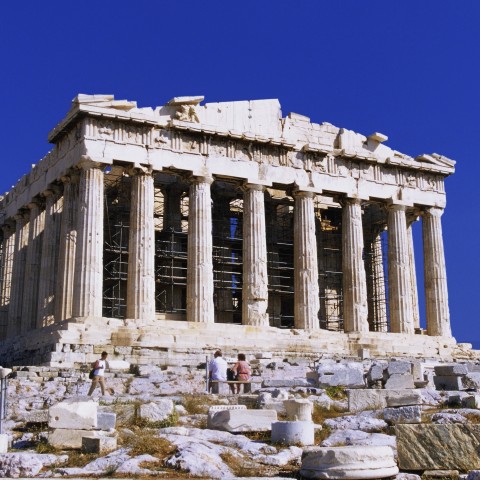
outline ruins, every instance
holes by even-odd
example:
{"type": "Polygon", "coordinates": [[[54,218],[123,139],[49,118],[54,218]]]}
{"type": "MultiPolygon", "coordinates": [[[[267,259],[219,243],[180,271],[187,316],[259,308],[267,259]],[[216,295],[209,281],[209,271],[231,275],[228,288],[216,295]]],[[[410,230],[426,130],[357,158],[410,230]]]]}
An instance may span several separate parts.
{"type": "Polygon", "coordinates": [[[133,363],[163,363],[204,358],[211,348],[249,352],[273,350],[286,353],[358,355],[360,349],[374,356],[424,356],[450,358],[469,348],[451,336],[441,218],[446,202],[444,179],[454,172],[454,161],[434,153],[411,157],[385,146],[386,136],[377,132],[367,136],[326,123],[312,123],[309,118],[292,112],[283,119],[278,99],[201,104],[204,97],[176,97],[160,108],[138,108],[136,102],[115,99],[110,95],[77,95],[68,114],[48,135],[54,148],[0,200],[0,364],[74,365],[91,361],[102,349],[133,363]],[[421,329],[411,225],[422,219],[426,314],[426,330],[421,329]]]}

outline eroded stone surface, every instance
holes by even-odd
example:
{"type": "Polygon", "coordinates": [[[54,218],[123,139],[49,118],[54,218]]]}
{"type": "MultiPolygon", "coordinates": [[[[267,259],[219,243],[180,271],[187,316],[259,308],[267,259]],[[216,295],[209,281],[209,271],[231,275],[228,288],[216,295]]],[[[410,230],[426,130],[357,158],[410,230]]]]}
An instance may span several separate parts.
{"type": "Polygon", "coordinates": [[[480,468],[480,425],[431,425],[427,424],[413,425],[404,424],[396,426],[399,467],[404,470],[447,469],[455,469],[466,471],[480,468]]]}
{"type": "Polygon", "coordinates": [[[302,464],[300,473],[306,478],[317,479],[339,478],[346,479],[377,479],[390,477],[398,473],[398,468],[395,462],[391,448],[387,447],[351,447],[314,447],[310,450],[306,450],[302,459],[302,464]]]}

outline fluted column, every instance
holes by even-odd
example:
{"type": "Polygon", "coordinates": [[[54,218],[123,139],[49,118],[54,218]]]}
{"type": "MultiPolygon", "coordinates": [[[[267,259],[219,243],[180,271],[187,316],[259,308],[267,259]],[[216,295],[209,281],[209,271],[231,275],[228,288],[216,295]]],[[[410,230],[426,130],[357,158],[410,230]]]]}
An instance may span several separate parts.
{"type": "Polygon", "coordinates": [[[267,251],[264,194],[264,187],[259,185],[247,184],[244,186],[243,207],[243,276],[242,299],[242,321],[243,325],[269,326],[269,317],[267,311],[268,303],[267,251]]]}
{"type": "Polygon", "coordinates": [[[363,259],[363,250],[364,246],[361,203],[360,199],[345,199],[342,211],[342,234],[343,244],[342,249],[343,253],[342,257],[343,281],[343,305],[344,327],[344,332],[365,332],[369,330],[368,321],[367,291],[365,265],[363,259]]]}
{"type": "Polygon", "coordinates": [[[451,337],[451,332],[450,319],[444,250],[441,220],[443,209],[431,207],[425,211],[422,222],[423,232],[424,267],[426,311],[427,317],[427,335],[451,337]]]}
{"type": "Polygon", "coordinates": [[[72,310],[72,316],[77,317],[97,316],[102,317],[103,277],[103,253],[104,219],[103,197],[104,193],[104,174],[99,165],[85,160],[79,165],[81,169],[80,175],[77,211],[78,216],[77,241],[74,280],[74,290],[72,310]]]}
{"type": "Polygon", "coordinates": [[[192,177],[189,192],[188,243],[187,280],[187,321],[193,322],[214,323],[214,313],[213,292],[214,288],[213,279],[212,244],[212,218],[211,189],[212,177],[192,177]]]}
{"type": "Polygon", "coordinates": [[[127,293],[127,318],[153,320],[155,319],[155,294],[154,261],[154,241],[155,237],[154,224],[154,185],[152,173],[144,169],[134,169],[130,172],[132,176],[129,236],[128,274],[127,293]]]}
{"type": "Polygon", "coordinates": [[[13,222],[7,222],[2,226],[3,234],[3,258],[1,271],[0,288],[0,340],[5,339],[7,334],[8,320],[8,313],[10,305],[13,259],[15,247],[15,227],[13,222]]]}
{"type": "Polygon", "coordinates": [[[410,276],[411,286],[412,308],[413,322],[414,329],[420,329],[420,317],[418,296],[417,275],[416,277],[415,258],[414,251],[413,232],[412,227],[414,222],[418,219],[418,215],[407,215],[407,238],[409,261],[410,276]]]}
{"type": "Polygon", "coordinates": [[[315,232],[314,199],[315,193],[311,192],[295,191],[293,195],[295,200],[294,213],[294,323],[296,328],[309,329],[319,329],[318,313],[320,308],[319,295],[318,272],[317,244],[315,232]]]}
{"type": "Polygon", "coordinates": [[[57,275],[55,302],[55,321],[60,321],[72,317],[72,307],[74,292],[75,255],[76,251],[77,235],[77,229],[78,191],[79,176],[78,172],[73,172],[61,179],[64,184],[59,245],[57,275]]]}
{"type": "Polygon", "coordinates": [[[15,215],[16,226],[15,233],[15,242],[13,262],[11,290],[10,303],[8,318],[7,337],[20,334],[22,314],[25,271],[26,258],[28,242],[28,233],[30,212],[27,210],[15,215]]]}
{"type": "Polygon", "coordinates": [[[412,301],[412,290],[407,228],[405,206],[401,205],[390,205],[388,209],[388,252],[389,296],[390,318],[391,331],[395,333],[404,333],[413,334],[414,330],[412,301]]]}
{"type": "Polygon", "coordinates": [[[25,286],[23,300],[23,306],[21,328],[22,333],[26,332],[36,327],[38,300],[38,296],[40,277],[40,267],[45,214],[43,207],[39,200],[29,203],[30,213],[28,246],[26,258],[25,275],[25,286]]]}
{"type": "Polygon", "coordinates": [[[60,191],[58,187],[53,186],[48,190],[43,193],[46,200],[44,233],[42,243],[41,264],[40,266],[41,278],[39,286],[38,301],[37,328],[40,328],[52,324],[54,320],[55,293],[57,276],[58,250],[61,220],[62,200],[59,196],[60,191]]]}

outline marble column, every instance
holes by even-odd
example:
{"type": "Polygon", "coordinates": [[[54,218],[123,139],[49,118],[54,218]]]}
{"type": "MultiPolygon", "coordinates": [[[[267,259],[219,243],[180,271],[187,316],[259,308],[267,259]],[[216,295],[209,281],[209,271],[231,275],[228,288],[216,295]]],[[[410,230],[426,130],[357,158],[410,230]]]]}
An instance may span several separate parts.
{"type": "Polygon", "coordinates": [[[407,235],[408,249],[409,261],[410,277],[411,285],[412,303],[412,307],[413,321],[414,329],[420,329],[420,317],[418,295],[418,291],[414,252],[413,231],[412,229],[414,222],[418,220],[418,215],[407,215],[407,235]]]}
{"type": "Polygon", "coordinates": [[[60,190],[58,186],[53,186],[47,190],[43,194],[46,200],[44,233],[43,237],[40,269],[41,273],[41,280],[39,285],[38,300],[37,329],[54,323],[54,313],[56,282],[56,276],[58,260],[58,248],[60,235],[61,215],[63,200],[59,198],[60,190]]]}
{"type": "Polygon", "coordinates": [[[45,216],[45,211],[39,199],[28,204],[30,211],[28,246],[26,258],[25,273],[25,286],[23,300],[21,331],[23,333],[36,328],[37,319],[38,296],[40,277],[40,268],[45,216]]]}
{"type": "Polygon", "coordinates": [[[388,209],[388,261],[390,322],[391,332],[413,334],[414,330],[412,299],[412,290],[407,228],[406,215],[406,207],[402,205],[390,205],[388,209]]]}
{"type": "Polygon", "coordinates": [[[443,209],[433,207],[428,209],[424,212],[422,222],[424,258],[424,274],[427,328],[427,335],[451,337],[450,315],[449,311],[445,259],[441,220],[443,209]]]}
{"type": "Polygon", "coordinates": [[[352,199],[345,199],[342,211],[342,238],[343,242],[342,249],[343,254],[342,259],[343,281],[343,306],[344,328],[344,332],[365,332],[369,331],[368,318],[366,273],[363,258],[363,250],[364,246],[361,203],[361,199],[352,199]]]}
{"type": "Polygon", "coordinates": [[[317,242],[315,232],[315,225],[314,204],[315,192],[294,191],[293,194],[295,202],[294,211],[294,320],[295,328],[308,329],[319,329],[318,313],[320,308],[318,274],[317,242]]]}
{"type": "Polygon", "coordinates": [[[152,173],[144,169],[133,169],[130,173],[132,178],[131,191],[131,202],[129,236],[127,299],[127,308],[126,317],[132,319],[142,319],[151,321],[155,320],[155,282],[154,259],[155,236],[154,225],[154,185],[152,173]]]}
{"type": "Polygon", "coordinates": [[[55,301],[55,321],[60,321],[72,317],[72,307],[74,292],[74,282],[75,260],[77,237],[77,228],[78,192],[79,176],[78,172],[73,172],[68,175],[62,177],[61,179],[64,185],[63,194],[63,204],[61,220],[57,274],[55,301]]]}
{"type": "Polygon", "coordinates": [[[243,200],[243,275],[242,298],[242,325],[269,326],[268,305],[267,246],[266,241],[266,227],[264,193],[264,187],[260,185],[245,184],[243,200]]]}
{"type": "Polygon", "coordinates": [[[14,222],[7,221],[2,227],[3,233],[3,248],[2,246],[3,256],[0,283],[0,340],[5,339],[7,334],[8,320],[8,312],[11,300],[10,300],[12,276],[13,259],[15,248],[15,227],[14,222]]]}
{"type": "Polygon", "coordinates": [[[21,330],[21,325],[23,301],[26,255],[27,254],[29,222],[30,212],[27,210],[15,215],[16,226],[15,233],[15,244],[13,262],[11,290],[10,303],[8,318],[7,335],[9,337],[20,334],[21,330]]]}
{"type": "Polygon", "coordinates": [[[80,174],[77,213],[77,242],[75,263],[74,286],[72,313],[72,317],[102,317],[103,283],[103,265],[104,209],[103,205],[104,189],[104,174],[99,164],[85,160],[78,165],[81,169],[80,174]]]}
{"type": "Polygon", "coordinates": [[[187,321],[193,322],[214,323],[214,312],[213,293],[214,289],[213,276],[212,245],[212,212],[211,191],[212,177],[192,177],[189,192],[188,241],[187,282],[187,321]]]}

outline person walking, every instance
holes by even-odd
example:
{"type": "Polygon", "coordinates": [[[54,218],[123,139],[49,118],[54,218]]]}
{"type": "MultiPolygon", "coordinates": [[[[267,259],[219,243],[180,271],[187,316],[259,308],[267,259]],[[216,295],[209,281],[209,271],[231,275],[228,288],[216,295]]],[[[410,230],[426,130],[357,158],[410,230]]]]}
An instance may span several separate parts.
{"type": "MultiPolygon", "coordinates": [[[[237,361],[232,369],[235,375],[238,382],[243,382],[241,381],[249,382],[251,375],[251,368],[249,364],[246,360],[245,354],[239,353],[237,357],[237,361]]],[[[240,389],[241,383],[236,383],[237,394],[240,394],[240,389]]],[[[244,394],[246,390],[246,384],[243,384],[244,388],[244,394]]]]}
{"type": "Polygon", "coordinates": [[[209,366],[209,390],[214,394],[218,394],[220,389],[219,390],[220,383],[218,382],[223,382],[227,381],[227,371],[228,365],[226,361],[222,358],[222,354],[221,350],[217,350],[214,355],[214,359],[210,361],[209,366]],[[217,381],[212,383],[212,380],[217,381]]]}
{"type": "Polygon", "coordinates": [[[94,367],[94,374],[91,386],[88,393],[88,396],[91,396],[99,383],[101,389],[102,395],[105,395],[106,388],[105,387],[105,370],[107,367],[107,360],[108,352],[102,351],[101,358],[96,361],[94,367]]]}

